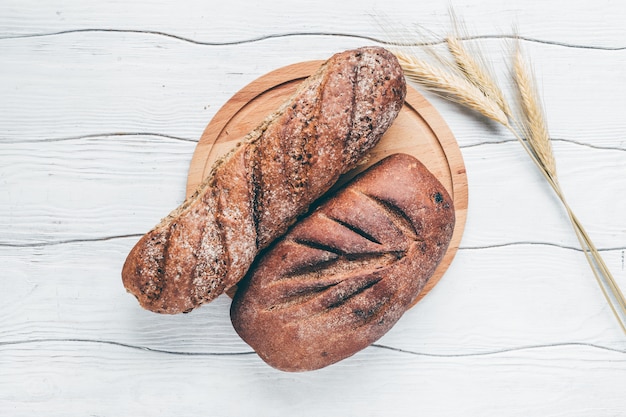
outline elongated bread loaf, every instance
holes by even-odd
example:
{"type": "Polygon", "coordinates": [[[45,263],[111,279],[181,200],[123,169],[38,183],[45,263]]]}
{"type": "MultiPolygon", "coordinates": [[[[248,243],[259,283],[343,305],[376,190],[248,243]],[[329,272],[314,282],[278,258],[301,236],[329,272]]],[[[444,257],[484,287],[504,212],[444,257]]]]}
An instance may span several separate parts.
{"type": "Polygon", "coordinates": [[[231,308],[231,320],[236,331],[269,365],[285,371],[306,371],[324,367],[352,355],[377,340],[391,328],[414,301],[443,258],[452,237],[455,221],[453,202],[440,182],[415,157],[396,153],[376,164],[297,224],[261,256],[238,287],[231,308]]]}
{"type": "Polygon", "coordinates": [[[140,239],[127,257],[122,273],[123,283],[144,308],[157,312],[171,314],[189,311],[202,304],[212,300],[243,277],[259,251],[285,232],[295,219],[336,182],[340,175],[353,168],[362,156],[375,145],[396,117],[403,104],[406,90],[403,73],[395,57],[387,50],[377,47],[367,47],[335,54],[313,75],[303,82],[294,95],[256,129],[246,136],[238,147],[214,166],[210,175],[197,192],[140,239]]]}

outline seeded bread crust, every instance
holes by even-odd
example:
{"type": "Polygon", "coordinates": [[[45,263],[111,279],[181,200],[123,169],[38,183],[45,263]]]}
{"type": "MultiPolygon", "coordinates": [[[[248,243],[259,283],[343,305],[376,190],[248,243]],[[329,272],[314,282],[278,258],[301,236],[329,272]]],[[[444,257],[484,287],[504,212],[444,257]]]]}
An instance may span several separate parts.
{"type": "Polygon", "coordinates": [[[239,286],[231,306],[231,320],[236,331],[270,366],[286,371],[306,371],[322,368],[354,354],[383,336],[412,304],[443,258],[451,239],[455,222],[453,202],[441,183],[414,157],[404,154],[394,154],[373,166],[308,216],[300,221],[259,258],[239,286]]]}
{"type": "Polygon", "coordinates": [[[305,81],[291,98],[257,128],[245,137],[239,146],[214,166],[210,175],[197,192],[140,239],[128,255],[122,271],[123,284],[144,308],[155,312],[171,314],[187,312],[213,299],[240,280],[245,274],[258,252],[284,233],[297,217],[306,212],[310,204],[327,191],[342,174],[353,168],[362,156],[375,145],[396,117],[403,104],[406,91],[404,76],[396,58],[387,50],[377,47],[366,47],[337,54],[324,63],[319,70],[305,81]]]}

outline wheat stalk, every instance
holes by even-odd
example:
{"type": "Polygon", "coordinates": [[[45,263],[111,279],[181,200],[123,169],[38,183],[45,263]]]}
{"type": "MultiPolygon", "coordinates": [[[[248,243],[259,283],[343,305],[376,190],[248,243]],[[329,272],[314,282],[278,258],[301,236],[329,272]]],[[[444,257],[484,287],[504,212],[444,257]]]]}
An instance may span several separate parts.
{"type": "Polygon", "coordinates": [[[394,51],[407,77],[443,97],[476,111],[484,116],[501,124],[509,130],[519,142],[540,171],[564,206],[582,249],[602,292],[623,332],[626,333],[626,299],[591,239],[567,202],[558,181],[556,164],[545,116],[539,98],[537,86],[533,72],[529,69],[518,44],[514,55],[513,66],[513,77],[518,95],[517,100],[521,115],[516,117],[492,74],[487,68],[481,54],[469,53],[457,35],[450,35],[444,38],[453,62],[448,61],[433,50],[429,51],[437,64],[432,64],[401,51],[394,51]]]}
{"type": "Polygon", "coordinates": [[[610,271],[583,226],[573,212],[565,198],[557,179],[556,163],[543,110],[539,100],[539,95],[534,75],[524,59],[518,44],[514,55],[513,72],[523,119],[521,123],[530,149],[535,155],[544,174],[565,208],[580,245],[596,279],[613,313],[618,320],[622,329],[626,334],[626,324],[622,317],[626,315],[626,300],[610,271]]]}

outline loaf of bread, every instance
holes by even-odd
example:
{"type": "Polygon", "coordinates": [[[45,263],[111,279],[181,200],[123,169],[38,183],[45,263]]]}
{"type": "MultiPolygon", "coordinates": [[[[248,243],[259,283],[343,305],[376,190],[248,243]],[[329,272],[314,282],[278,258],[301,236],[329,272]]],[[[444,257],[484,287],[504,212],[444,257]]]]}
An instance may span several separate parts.
{"type": "Polygon", "coordinates": [[[258,252],[279,236],[347,171],[354,167],[361,157],[375,145],[396,117],[403,104],[406,91],[404,75],[394,55],[380,47],[366,47],[333,55],[315,74],[304,81],[292,97],[242,140],[239,146],[214,166],[209,176],[196,193],[139,240],[129,254],[123,267],[122,276],[125,288],[137,298],[141,306],[152,311],[171,314],[189,311],[213,299],[240,280],[245,274],[258,252]]]}
{"type": "Polygon", "coordinates": [[[451,239],[455,223],[454,205],[442,184],[414,156],[396,154],[386,158],[369,169],[297,224],[262,255],[239,285],[231,307],[231,320],[236,331],[270,366],[286,371],[304,371],[322,368],[350,356],[374,342],[387,332],[412,304],[442,259],[451,239]]]}

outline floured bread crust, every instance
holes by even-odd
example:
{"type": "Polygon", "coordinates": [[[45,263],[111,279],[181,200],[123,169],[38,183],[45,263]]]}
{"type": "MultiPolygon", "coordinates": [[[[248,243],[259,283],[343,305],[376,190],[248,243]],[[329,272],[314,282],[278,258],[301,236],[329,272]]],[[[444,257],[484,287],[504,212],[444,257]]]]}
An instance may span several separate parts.
{"type": "Polygon", "coordinates": [[[406,91],[404,76],[396,58],[387,50],[377,47],[367,47],[335,54],[303,83],[292,97],[245,138],[239,146],[214,166],[210,175],[197,192],[140,239],[127,257],[122,273],[123,282],[127,290],[135,296],[143,307],[152,311],[171,314],[190,311],[200,305],[212,300],[243,277],[259,251],[283,234],[296,218],[307,210],[310,204],[326,192],[342,174],[353,168],[360,158],[375,145],[396,117],[403,104],[406,91]]]}
{"type": "Polygon", "coordinates": [[[441,183],[414,156],[396,154],[386,158],[369,169],[308,216],[299,222],[261,257],[241,283],[231,306],[231,320],[238,334],[271,366],[287,371],[304,371],[322,368],[354,354],[377,340],[389,330],[412,304],[443,258],[452,237],[455,221],[453,202],[441,183]]]}

